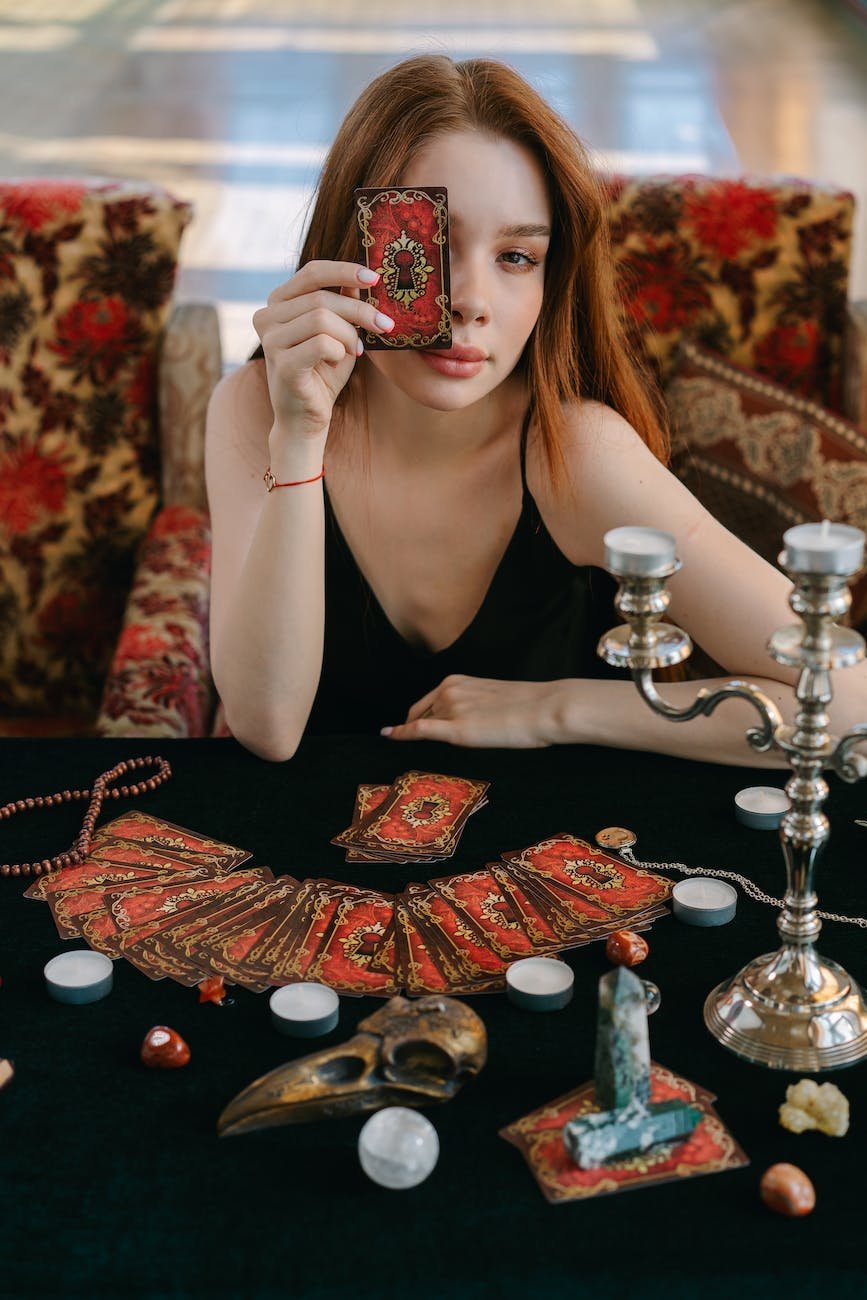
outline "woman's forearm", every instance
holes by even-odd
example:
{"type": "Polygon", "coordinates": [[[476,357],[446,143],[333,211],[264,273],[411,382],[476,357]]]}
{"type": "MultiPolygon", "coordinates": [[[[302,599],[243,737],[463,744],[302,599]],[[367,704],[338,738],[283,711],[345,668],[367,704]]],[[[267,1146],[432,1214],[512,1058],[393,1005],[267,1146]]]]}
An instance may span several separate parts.
{"type": "MultiPolygon", "coordinates": [[[[262,757],[277,761],[293,756],[306,725],[321,673],[324,626],[324,501],[321,481],[295,487],[275,488],[263,500],[261,513],[237,583],[217,628],[212,629],[212,664],[215,683],[224,705],[228,724],[237,740],[262,757]]],[[[273,468],[279,482],[311,478],[321,468],[322,450],[303,448],[273,468]]]]}

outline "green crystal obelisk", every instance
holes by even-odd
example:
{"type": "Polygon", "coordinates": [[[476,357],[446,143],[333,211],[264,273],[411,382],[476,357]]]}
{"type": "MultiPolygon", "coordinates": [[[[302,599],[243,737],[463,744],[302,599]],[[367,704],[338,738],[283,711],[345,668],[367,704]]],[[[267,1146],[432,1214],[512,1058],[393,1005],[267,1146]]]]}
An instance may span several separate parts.
{"type": "Polygon", "coordinates": [[[628,968],[619,966],[600,979],[594,1073],[596,1103],[602,1111],[615,1110],[626,1106],[634,1099],[647,1104],[650,1099],[650,1056],[646,1000],[642,983],[628,968]]]}
{"type": "Polygon", "coordinates": [[[676,1141],[689,1135],[701,1119],[701,1111],[679,1100],[650,1103],[650,1061],[646,1001],[642,982],[625,967],[619,967],[600,979],[595,1062],[595,1098],[599,1111],[574,1118],[563,1127],[563,1138],[566,1148],[579,1167],[586,1169],[597,1167],[609,1159],[645,1150],[658,1143],[676,1141]]]}

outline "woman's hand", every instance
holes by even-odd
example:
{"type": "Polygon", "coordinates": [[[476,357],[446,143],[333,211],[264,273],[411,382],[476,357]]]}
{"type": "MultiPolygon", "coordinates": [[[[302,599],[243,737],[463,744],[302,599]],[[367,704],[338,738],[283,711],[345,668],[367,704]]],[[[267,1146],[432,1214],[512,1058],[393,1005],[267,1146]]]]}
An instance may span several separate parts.
{"type": "Polygon", "coordinates": [[[435,740],[468,747],[536,748],[548,746],[557,742],[566,682],[517,682],[452,675],[412,706],[403,724],[384,728],[382,733],[396,740],[435,740]]]}
{"type": "Polygon", "coordinates": [[[375,283],[379,276],[354,262],[311,261],[271,294],[267,305],[256,312],[252,321],[263,346],[275,427],[306,438],[327,434],[334,404],[363,349],[357,331],[361,327],[381,335],[393,329],[393,321],[360,298],[360,288],[375,283]]]}

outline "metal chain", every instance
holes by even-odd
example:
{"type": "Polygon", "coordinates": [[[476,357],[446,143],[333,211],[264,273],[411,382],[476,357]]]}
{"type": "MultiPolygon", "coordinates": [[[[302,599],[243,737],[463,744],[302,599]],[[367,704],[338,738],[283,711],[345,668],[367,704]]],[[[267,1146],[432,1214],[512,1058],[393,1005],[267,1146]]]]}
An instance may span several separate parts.
{"type": "MultiPolygon", "coordinates": [[[[764,892],[750,879],[735,872],[717,869],[691,868],[682,863],[648,862],[640,861],[629,847],[625,847],[619,850],[621,856],[637,868],[652,870],[674,870],[688,876],[704,876],[734,881],[741,885],[743,892],[756,901],[770,905],[780,909],[784,907],[784,900],[773,897],[764,892]]],[[[867,929],[867,917],[853,917],[817,910],[819,919],[851,924],[867,929]]]]}

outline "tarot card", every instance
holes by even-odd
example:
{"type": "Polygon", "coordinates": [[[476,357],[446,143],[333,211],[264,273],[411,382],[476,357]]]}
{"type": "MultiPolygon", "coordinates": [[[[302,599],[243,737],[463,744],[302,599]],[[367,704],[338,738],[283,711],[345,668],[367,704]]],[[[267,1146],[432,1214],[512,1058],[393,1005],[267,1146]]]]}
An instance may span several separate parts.
{"type": "Polygon", "coordinates": [[[186,851],[217,860],[228,870],[251,858],[250,852],[201,835],[196,832],[144,813],[130,811],[121,815],[100,827],[94,835],[94,842],[101,843],[113,838],[137,841],[163,849],[180,853],[186,851]]]}
{"type": "Polygon", "coordinates": [[[180,922],[142,941],[134,947],[150,960],[168,965],[176,963],[180,969],[187,967],[189,977],[197,969],[200,973],[197,979],[173,975],[184,983],[197,983],[202,976],[214,973],[205,944],[208,939],[230,935],[245,927],[258,935],[267,919],[285,905],[285,898],[297,888],[298,882],[284,877],[278,884],[265,883],[250,889],[244,888],[239,895],[206,904],[185,914],[180,922]]]}
{"type": "Polygon", "coordinates": [[[521,870],[525,877],[535,874],[543,884],[554,884],[598,905],[603,911],[620,918],[666,900],[670,894],[671,882],[648,871],[636,868],[569,834],[562,834],[542,841],[522,851],[500,855],[505,862],[521,870]]]}
{"type": "Polygon", "coordinates": [[[130,947],[138,940],[172,927],[181,913],[241,890],[275,879],[267,868],[253,868],[206,880],[158,886],[137,892],[107,890],[106,904],[117,922],[122,947],[130,947]]]}
{"type": "Polygon", "coordinates": [[[428,882],[462,918],[468,927],[500,957],[508,961],[532,955],[537,951],[536,946],[527,935],[513,906],[489,870],[478,870],[433,880],[428,882]]]}
{"type": "Polygon", "coordinates": [[[279,952],[280,945],[287,940],[287,915],[293,914],[299,894],[303,900],[309,893],[307,881],[276,904],[273,910],[265,908],[259,922],[252,912],[248,920],[238,923],[237,927],[201,943],[196,951],[197,960],[203,962],[207,961],[212,970],[254,991],[261,991],[273,985],[269,952],[279,952]]]}
{"type": "Polygon", "coordinates": [[[402,897],[406,908],[419,930],[426,936],[426,946],[447,979],[451,992],[482,992],[504,988],[505,972],[509,964],[492,951],[438,893],[429,885],[408,886],[402,897]]]}
{"type": "Polygon", "coordinates": [[[595,1169],[583,1170],[569,1156],[562,1137],[563,1126],[578,1115],[596,1111],[593,1081],[556,1099],[500,1130],[500,1136],[520,1149],[545,1198],[552,1203],[579,1200],[745,1166],[750,1161],[713,1107],[714,1095],[655,1063],[651,1063],[651,1101],[682,1100],[702,1110],[702,1120],[688,1137],[678,1142],[657,1144],[636,1158],[635,1152],[610,1159],[595,1169]]]}
{"type": "Polygon", "coordinates": [[[349,890],[342,885],[343,896],[340,900],[329,931],[307,970],[306,978],[320,981],[341,992],[392,996],[397,989],[392,972],[370,969],[370,962],[380,946],[393,917],[394,896],[370,890],[349,890]]]}
{"type": "Polygon", "coordinates": [[[487,782],[424,772],[410,771],[397,778],[379,806],[360,821],[335,837],[331,843],[384,855],[392,859],[421,861],[450,856],[456,848],[462,829],[488,788],[487,782]]]}
{"type": "MultiPolygon", "coordinates": [[[[191,957],[211,972],[223,975],[229,982],[242,984],[254,991],[262,991],[270,985],[263,976],[254,975],[247,960],[250,951],[280,924],[290,902],[300,887],[299,882],[288,876],[281,876],[273,886],[264,886],[251,902],[220,910],[192,935],[182,934],[178,946],[182,952],[188,949],[191,957]]],[[[176,942],[177,931],[169,931],[166,936],[172,943],[176,942]]]]}
{"type": "MultiPolygon", "coordinates": [[[[394,917],[395,935],[395,981],[398,987],[402,987],[408,996],[420,996],[451,991],[449,980],[436,961],[426,935],[418,926],[402,894],[395,899],[394,917]]],[[[425,889],[426,886],[411,886],[407,889],[425,889]]]]}
{"type": "Polygon", "coordinates": [[[293,895],[300,884],[293,877],[281,876],[276,882],[264,882],[240,895],[216,901],[213,907],[184,914],[176,924],[161,932],[160,941],[187,957],[194,957],[203,944],[233,932],[235,927],[285,908],[287,899],[293,895]]]}
{"type": "Polygon", "coordinates": [[[311,882],[313,887],[295,915],[295,922],[291,935],[281,947],[279,955],[270,968],[270,982],[277,985],[294,982],[305,978],[309,968],[331,930],[336,912],[345,894],[351,892],[350,887],[330,880],[316,880],[311,882]]]}
{"type": "Polygon", "coordinates": [[[359,188],[355,192],[355,213],[358,226],[359,260],[381,277],[367,292],[367,301],[396,321],[393,330],[385,336],[362,330],[362,340],[366,348],[385,350],[412,348],[450,349],[452,342],[449,272],[448,202],[446,188],[359,188]]]}
{"type": "MultiPolygon", "coordinates": [[[[363,818],[377,809],[390,789],[389,785],[360,784],[357,789],[351,825],[353,827],[357,826],[363,818]]],[[[345,857],[346,862],[371,861],[383,861],[382,857],[375,854],[365,853],[361,850],[347,849],[345,857]]]]}
{"type": "Polygon", "coordinates": [[[271,975],[275,965],[281,960],[281,955],[284,948],[291,948],[299,919],[304,913],[307,902],[317,883],[313,880],[305,880],[291,896],[288,907],[283,909],[279,923],[254,943],[247,954],[246,961],[252,974],[257,978],[265,979],[272,983],[271,975]]]}
{"type": "Polygon", "coordinates": [[[528,937],[534,945],[534,949],[537,954],[558,950],[565,946],[563,940],[549,924],[505,862],[487,864],[491,873],[514,908],[528,937]]]}
{"type": "MultiPolygon", "coordinates": [[[[122,924],[123,910],[113,912],[119,928],[118,937],[122,955],[147,974],[156,972],[158,976],[167,975],[189,985],[197,983],[211,972],[207,967],[168,944],[162,945],[162,935],[177,925],[177,910],[181,910],[191,919],[210,915],[225,904],[230,897],[237,902],[250,897],[260,886],[257,881],[243,883],[234,877],[223,877],[220,881],[226,885],[218,898],[211,892],[196,895],[192,887],[180,895],[172,895],[172,910],[169,914],[154,916],[145,923],[138,922],[133,929],[124,929],[122,924]],[[235,886],[230,890],[227,883],[231,880],[235,886]]],[[[110,906],[118,910],[118,900],[110,906]]]]}
{"type": "Polygon", "coordinates": [[[625,915],[615,916],[579,893],[548,879],[544,879],[513,864],[509,864],[510,875],[523,889],[528,900],[560,939],[562,946],[572,947],[606,937],[614,930],[622,927],[628,922],[630,928],[636,930],[646,929],[655,917],[667,913],[662,904],[638,909],[625,915]]]}
{"type": "MultiPolygon", "coordinates": [[[[182,885],[199,876],[199,869],[193,869],[192,877],[189,869],[179,872],[151,872],[142,867],[139,876],[129,879],[129,868],[125,870],[119,881],[110,878],[94,885],[52,892],[47,899],[55,924],[61,937],[70,938],[80,934],[83,917],[90,914],[107,908],[106,889],[120,887],[127,893],[151,889],[170,884],[182,885]]],[[[214,872],[201,868],[202,878],[211,878],[214,872]]]]}

